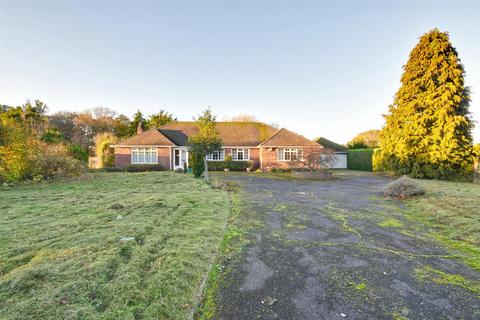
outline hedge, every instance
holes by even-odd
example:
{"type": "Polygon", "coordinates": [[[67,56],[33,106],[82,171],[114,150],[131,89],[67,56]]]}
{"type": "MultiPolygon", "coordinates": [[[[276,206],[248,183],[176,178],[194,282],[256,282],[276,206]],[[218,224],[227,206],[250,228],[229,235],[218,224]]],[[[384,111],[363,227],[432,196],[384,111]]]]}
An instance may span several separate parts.
{"type": "Polygon", "coordinates": [[[347,165],[348,169],[366,171],[372,171],[372,161],[373,149],[352,149],[348,150],[347,159],[347,165]]]}
{"type": "Polygon", "coordinates": [[[249,161],[208,161],[208,170],[211,171],[224,171],[224,169],[229,169],[232,171],[246,171],[247,168],[251,166],[252,163],[249,161]]]}

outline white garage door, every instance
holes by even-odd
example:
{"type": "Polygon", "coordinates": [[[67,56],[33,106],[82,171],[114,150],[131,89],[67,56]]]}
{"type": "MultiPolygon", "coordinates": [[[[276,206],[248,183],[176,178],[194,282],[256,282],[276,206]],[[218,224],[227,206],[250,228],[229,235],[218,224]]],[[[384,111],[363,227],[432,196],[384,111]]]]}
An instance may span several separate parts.
{"type": "Polygon", "coordinates": [[[333,168],[338,169],[346,169],[347,167],[347,154],[343,153],[337,153],[336,155],[335,153],[336,162],[333,168]]]}

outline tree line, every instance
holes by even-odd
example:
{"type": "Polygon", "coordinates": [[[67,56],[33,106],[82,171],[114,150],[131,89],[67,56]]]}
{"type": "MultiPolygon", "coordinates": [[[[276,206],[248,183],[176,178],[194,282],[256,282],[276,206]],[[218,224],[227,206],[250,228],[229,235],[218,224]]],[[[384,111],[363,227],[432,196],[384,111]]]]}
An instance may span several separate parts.
{"type": "Polygon", "coordinates": [[[162,109],[158,112],[147,117],[139,110],[133,115],[133,119],[107,108],[101,107],[86,110],[82,112],[71,112],[63,111],[47,115],[48,106],[44,103],[36,99],[33,103],[29,101],[20,106],[0,105],[0,181],[9,182],[46,179],[54,177],[72,175],[79,175],[85,170],[89,157],[95,156],[102,161],[101,165],[113,165],[113,154],[109,146],[119,140],[136,134],[138,126],[145,130],[161,126],[176,120],[174,115],[162,109]]]}

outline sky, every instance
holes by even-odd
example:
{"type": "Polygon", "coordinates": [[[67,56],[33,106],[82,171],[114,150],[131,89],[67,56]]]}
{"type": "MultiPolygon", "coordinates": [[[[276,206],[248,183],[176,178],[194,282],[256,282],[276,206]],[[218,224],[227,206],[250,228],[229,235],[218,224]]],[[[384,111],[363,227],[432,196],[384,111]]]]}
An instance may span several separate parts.
{"type": "MultiPolygon", "coordinates": [[[[435,27],[448,32],[466,70],[466,83],[472,90],[471,112],[474,120],[480,120],[480,1],[427,1],[417,2],[367,1],[331,2],[309,1],[209,1],[180,2],[140,1],[0,1],[0,104],[21,105],[27,100],[40,99],[48,105],[50,114],[61,110],[80,111],[100,105],[130,116],[139,108],[146,116],[164,108],[181,120],[189,120],[210,105],[219,120],[241,114],[250,114],[267,123],[274,123],[312,139],[321,136],[345,144],[361,131],[381,128],[384,124],[383,116],[399,87],[402,68],[421,35],[435,27]]],[[[475,141],[480,143],[480,123],[474,133],[475,141]]]]}

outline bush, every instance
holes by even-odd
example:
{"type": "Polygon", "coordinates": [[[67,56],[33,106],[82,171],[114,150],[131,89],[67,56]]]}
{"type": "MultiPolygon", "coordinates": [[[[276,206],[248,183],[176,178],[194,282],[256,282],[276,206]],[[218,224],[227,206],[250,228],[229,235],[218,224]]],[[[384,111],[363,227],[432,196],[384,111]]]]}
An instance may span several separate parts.
{"type": "Polygon", "coordinates": [[[190,160],[189,162],[191,166],[192,170],[193,173],[196,178],[200,177],[205,170],[203,156],[197,153],[192,153],[194,152],[190,153],[190,160]]]}
{"type": "Polygon", "coordinates": [[[133,164],[125,167],[125,171],[130,172],[140,172],[159,171],[164,171],[165,169],[162,165],[158,164],[133,164]]]}
{"type": "Polygon", "coordinates": [[[39,174],[45,179],[49,179],[61,177],[76,176],[80,176],[84,173],[86,168],[84,164],[80,161],[64,155],[52,153],[45,153],[40,156],[38,160],[39,174]]]}
{"type": "Polygon", "coordinates": [[[387,160],[388,160],[385,154],[381,148],[377,148],[373,150],[372,161],[372,170],[375,172],[379,171],[381,172],[385,171],[389,171],[388,164],[387,160]]]}
{"type": "Polygon", "coordinates": [[[347,165],[348,169],[366,171],[372,171],[373,167],[372,166],[372,161],[373,149],[354,149],[348,150],[347,159],[347,165]]]}
{"type": "Polygon", "coordinates": [[[229,169],[232,171],[246,171],[247,168],[252,166],[252,162],[248,161],[209,161],[208,164],[209,171],[222,171],[225,169],[229,169]]]}
{"type": "Polygon", "coordinates": [[[402,177],[386,185],[383,191],[385,196],[395,197],[396,198],[403,199],[411,197],[425,194],[425,190],[416,182],[412,179],[406,176],[402,176],[402,177]]]}
{"type": "Polygon", "coordinates": [[[84,149],[81,145],[75,144],[71,144],[69,147],[69,153],[73,158],[84,162],[87,163],[89,158],[88,151],[84,149]]]}
{"type": "Polygon", "coordinates": [[[292,169],[290,168],[284,168],[274,167],[272,168],[271,168],[270,172],[275,173],[287,173],[292,171],[292,169]]]}

